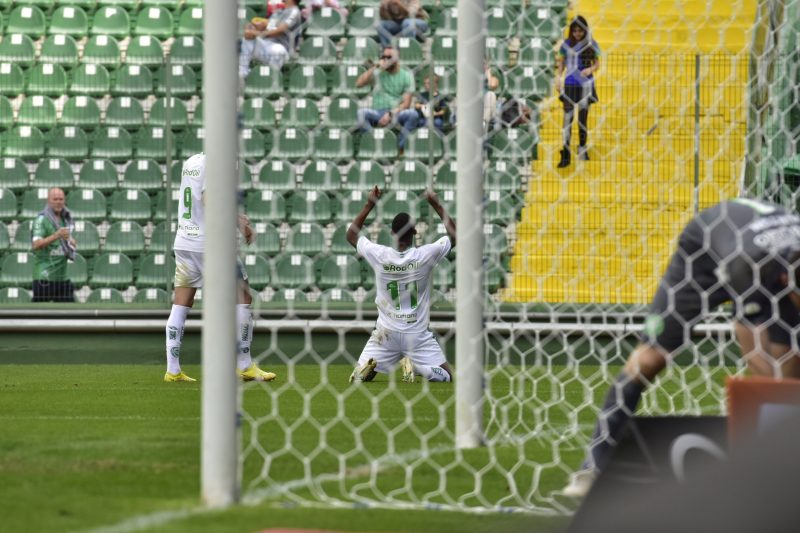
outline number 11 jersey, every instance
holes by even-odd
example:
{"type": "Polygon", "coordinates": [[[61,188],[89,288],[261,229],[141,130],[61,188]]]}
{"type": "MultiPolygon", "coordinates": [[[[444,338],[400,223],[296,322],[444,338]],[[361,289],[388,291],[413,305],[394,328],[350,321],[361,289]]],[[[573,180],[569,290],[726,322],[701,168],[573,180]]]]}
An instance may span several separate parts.
{"type": "Polygon", "coordinates": [[[204,252],[204,210],[202,194],[205,188],[205,154],[200,153],[193,156],[186,160],[182,167],[176,236],[174,243],[174,249],[187,251],[204,252]]]}

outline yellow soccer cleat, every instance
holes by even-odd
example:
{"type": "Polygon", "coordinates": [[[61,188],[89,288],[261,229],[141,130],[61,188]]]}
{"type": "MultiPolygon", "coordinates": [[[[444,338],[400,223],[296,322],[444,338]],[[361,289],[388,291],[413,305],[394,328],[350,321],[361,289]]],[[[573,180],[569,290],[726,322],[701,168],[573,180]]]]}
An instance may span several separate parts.
{"type": "Polygon", "coordinates": [[[415,376],[413,364],[408,356],[401,359],[400,365],[402,373],[402,381],[408,383],[415,383],[415,376]]]}
{"type": "Polygon", "coordinates": [[[364,366],[360,368],[356,367],[349,378],[349,383],[358,382],[369,382],[373,380],[377,373],[375,369],[377,367],[377,363],[374,359],[370,358],[364,366]]]}
{"type": "Polygon", "coordinates": [[[163,378],[164,382],[196,382],[197,380],[188,376],[182,371],[176,374],[173,374],[166,372],[163,378]]]}
{"type": "Polygon", "coordinates": [[[254,362],[250,367],[245,370],[238,372],[242,381],[273,381],[276,377],[276,373],[268,372],[261,370],[254,362]]]}

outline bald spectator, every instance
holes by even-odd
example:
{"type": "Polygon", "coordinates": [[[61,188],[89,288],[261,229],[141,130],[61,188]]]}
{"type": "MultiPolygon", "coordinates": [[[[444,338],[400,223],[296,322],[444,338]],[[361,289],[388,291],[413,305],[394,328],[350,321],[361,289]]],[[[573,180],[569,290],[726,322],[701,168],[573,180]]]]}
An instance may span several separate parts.
{"type": "Polygon", "coordinates": [[[58,302],[74,302],[74,288],[67,276],[67,260],[73,260],[75,256],[76,242],[71,236],[73,225],[71,214],[65,206],[65,192],[59,188],[49,189],[46,207],[37,216],[33,222],[32,231],[32,246],[34,257],[33,302],[53,301],[58,302]]]}

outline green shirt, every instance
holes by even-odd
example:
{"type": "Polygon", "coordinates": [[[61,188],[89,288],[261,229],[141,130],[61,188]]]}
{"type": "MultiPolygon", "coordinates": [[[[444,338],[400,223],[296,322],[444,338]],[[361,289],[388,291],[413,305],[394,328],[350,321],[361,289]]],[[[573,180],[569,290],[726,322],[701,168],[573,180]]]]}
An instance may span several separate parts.
{"type": "Polygon", "coordinates": [[[400,68],[397,72],[393,73],[377,69],[373,75],[375,82],[375,89],[373,93],[373,102],[372,107],[377,110],[392,109],[400,103],[405,93],[413,93],[414,89],[414,79],[412,74],[408,69],[400,68]]]}
{"type": "MultiPolygon", "coordinates": [[[[33,279],[45,281],[67,281],[67,259],[61,246],[61,239],[57,239],[49,245],[34,251],[34,271],[33,279]]],[[[45,216],[40,215],[33,221],[32,232],[32,239],[45,238],[55,233],[57,229],[53,223],[45,216]]],[[[61,227],[67,227],[62,217],[61,222],[61,227]]]]}

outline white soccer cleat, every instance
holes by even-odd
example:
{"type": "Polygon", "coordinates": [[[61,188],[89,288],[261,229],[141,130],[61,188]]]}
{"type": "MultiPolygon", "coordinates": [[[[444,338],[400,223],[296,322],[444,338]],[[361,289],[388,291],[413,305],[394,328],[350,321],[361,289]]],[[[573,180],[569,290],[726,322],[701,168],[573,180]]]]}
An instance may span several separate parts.
{"type": "Polygon", "coordinates": [[[370,359],[361,367],[356,367],[349,378],[349,383],[358,382],[369,382],[373,380],[377,373],[375,369],[377,367],[377,363],[374,359],[370,359]]]}
{"type": "Polygon", "coordinates": [[[415,376],[413,364],[408,357],[403,357],[405,358],[401,359],[400,365],[402,373],[402,381],[408,383],[415,383],[415,376]]]}
{"type": "Polygon", "coordinates": [[[565,496],[575,498],[584,498],[590,490],[597,476],[597,471],[592,469],[584,469],[573,473],[570,477],[570,481],[562,492],[565,496]]]}

